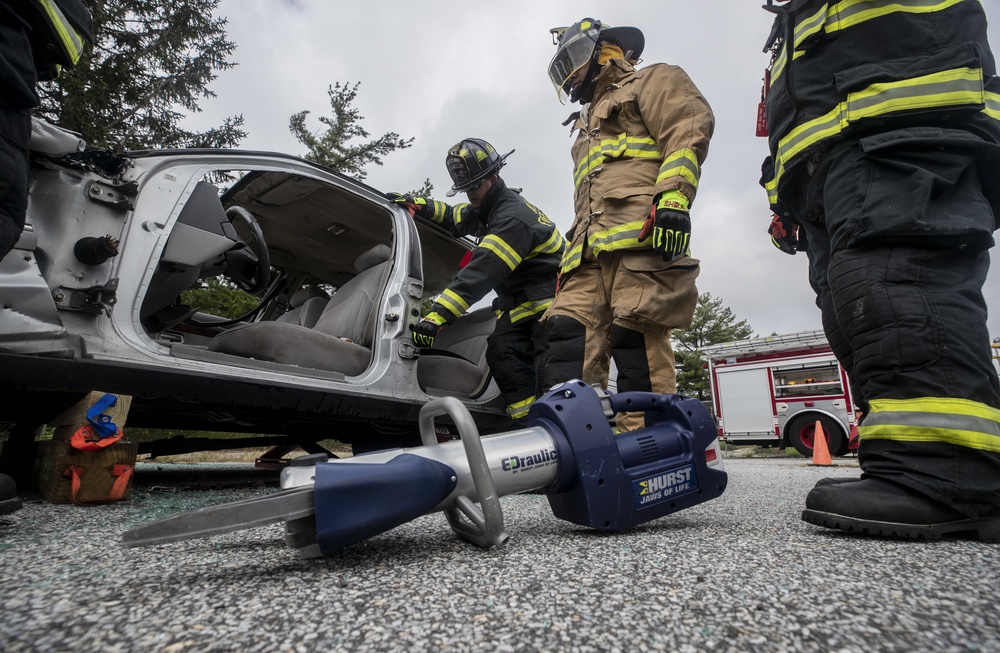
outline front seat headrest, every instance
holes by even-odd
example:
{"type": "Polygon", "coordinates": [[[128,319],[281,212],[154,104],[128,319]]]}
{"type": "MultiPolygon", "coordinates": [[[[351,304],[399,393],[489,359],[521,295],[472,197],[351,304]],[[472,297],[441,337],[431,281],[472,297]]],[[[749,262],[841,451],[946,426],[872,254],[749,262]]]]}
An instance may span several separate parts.
{"type": "Polygon", "coordinates": [[[392,252],[390,246],[383,244],[378,244],[363,253],[355,260],[355,268],[358,273],[362,272],[374,266],[389,260],[392,252]]]}

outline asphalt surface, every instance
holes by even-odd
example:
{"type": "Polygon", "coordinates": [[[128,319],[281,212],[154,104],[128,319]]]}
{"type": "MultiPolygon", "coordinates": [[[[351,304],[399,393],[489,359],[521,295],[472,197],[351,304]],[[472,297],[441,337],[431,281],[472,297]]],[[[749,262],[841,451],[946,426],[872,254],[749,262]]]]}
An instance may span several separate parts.
{"type": "Polygon", "coordinates": [[[931,543],[853,537],[812,527],[799,520],[805,493],[820,477],[857,475],[856,463],[839,461],[836,467],[811,467],[802,459],[728,459],[729,488],[722,498],[619,534],[599,535],[553,517],[544,495],[517,495],[502,500],[510,541],[500,550],[483,551],[455,538],[442,514],[428,515],[328,558],[306,560],[285,545],[280,524],[154,548],[124,549],[118,544],[123,530],[182,511],[276,491],[277,474],[242,465],[166,466],[140,464],[131,501],[92,508],[48,504],[27,493],[24,509],[0,518],[0,651],[166,651],[348,651],[355,653],[382,651],[601,651],[1000,651],[999,546],[957,540],[931,543]]]}

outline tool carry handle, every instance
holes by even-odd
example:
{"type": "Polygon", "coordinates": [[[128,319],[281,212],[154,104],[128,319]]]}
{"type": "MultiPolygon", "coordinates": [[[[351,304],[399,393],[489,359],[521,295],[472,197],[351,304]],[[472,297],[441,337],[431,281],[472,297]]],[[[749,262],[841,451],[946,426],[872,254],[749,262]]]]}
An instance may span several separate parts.
{"type": "Polygon", "coordinates": [[[478,507],[468,496],[458,496],[455,501],[455,506],[444,511],[454,532],[460,537],[482,548],[503,545],[509,537],[504,528],[502,510],[476,425],[471,415],[462,403],[454,397],[443,397],[431,401],[422,408],[419,415],[419,426],[422,440],[425,446],[438,446],[434,422],[435,417],[447,415],[453,419],[464,447],[480,504],[478,507]]]}

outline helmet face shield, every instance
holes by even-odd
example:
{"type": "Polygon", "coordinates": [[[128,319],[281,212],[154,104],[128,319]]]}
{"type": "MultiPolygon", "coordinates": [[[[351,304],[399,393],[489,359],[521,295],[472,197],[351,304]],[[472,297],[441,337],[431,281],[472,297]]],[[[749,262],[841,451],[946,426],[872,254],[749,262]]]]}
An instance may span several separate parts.
{"type": "Polygon", "coordinates": [[[560,102],[564,104],[570,92],[567,83],[572,75],[582,68],[588,65],[593,58],[601,28],[601,24],[597,21],[586,19],[566,29],[559,41],[556,52],[549,64],[548,73],[550,79],[557,91],[560,102]]]}

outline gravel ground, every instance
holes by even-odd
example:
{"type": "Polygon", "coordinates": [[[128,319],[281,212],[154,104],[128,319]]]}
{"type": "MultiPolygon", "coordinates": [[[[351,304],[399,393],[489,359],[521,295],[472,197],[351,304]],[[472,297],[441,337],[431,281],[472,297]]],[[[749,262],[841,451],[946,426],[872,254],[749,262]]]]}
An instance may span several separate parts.
{"type": "Polygon", "coordinates": [[[958,541],[923,543],[851,537],[811,527],[798,519],[805,493],[820,476],[858,474],[850,461],[831,468],[810,467],[803,459],[726,459],[730,487],[722,498],[617,535],[599,535],[554,518],[543,495],[518,495],[503,499],[509,543],[500,550],[482,551],[455,538],[441,514],[426,516],[331,557],[307,561],[284,545],[280,524],[167,546],[123,550],[118,543],[123,530],[182,511],[275,491],[277,475],[245,465],[139,465],[131,501],[94,508],[52,505],[28,496],[24,509],[0,519],[0,651],[167,651],[348,651],[358,653],[381,651],[594,651],[1000,651],[1000,609],[997,586],[1000,546],[958,541]]]}

